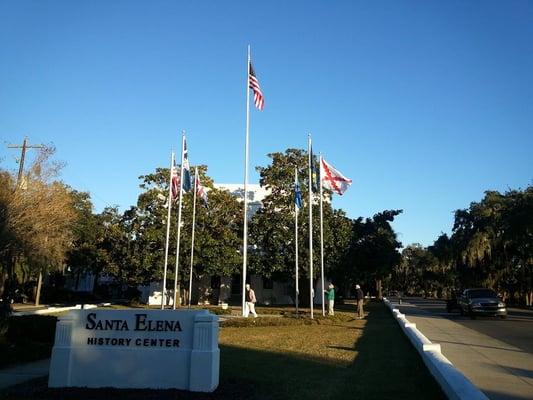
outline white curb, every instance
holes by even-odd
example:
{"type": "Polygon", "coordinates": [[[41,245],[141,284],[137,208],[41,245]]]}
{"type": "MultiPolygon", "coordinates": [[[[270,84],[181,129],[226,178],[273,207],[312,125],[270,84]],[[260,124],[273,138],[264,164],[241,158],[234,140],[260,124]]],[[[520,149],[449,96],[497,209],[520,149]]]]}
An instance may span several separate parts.
{"type": "Polygon", "coordinates": [[[82,305],[78,304],[77,305],[68,307],[49,307],[44,309],[40,309],[31,311],[24,311],[14,312],[10,315],[15,316],[39,315],[43,315],[67,311],[78,309],[91,309],[99,307],[93,304],[86,304],[82,305]]]}
{"type": "Polygon", "coordinates": [[[384,303],[391,311],[403,331],[421,356],[424,362],[432,375],[437,381],[449,399],[456,400],[489,400],[487,396],[482,392],[456,368],[453,365],[441,352],[441,344],[433,343],[416,328],[416,324],[409,322],[405,316],[387,299],[383,298],[384,303]]]}

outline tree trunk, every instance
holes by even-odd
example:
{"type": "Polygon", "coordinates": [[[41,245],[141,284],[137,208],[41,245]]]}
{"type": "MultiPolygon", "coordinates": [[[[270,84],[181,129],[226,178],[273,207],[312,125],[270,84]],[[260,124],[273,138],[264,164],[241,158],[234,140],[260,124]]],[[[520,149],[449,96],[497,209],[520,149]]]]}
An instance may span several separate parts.
{"type": "Polygon", "coordinates": [[[94,294],[96,293],[97,285],[98,285],[99,271],[96,271],[95,274],[94,278],[93,283],[92,293],[94,294]]]}
{"type": "Polygon", "coordinates": [[[2,272],[2,279],[0,279],[1,286],[0,289],[0,293],[5,303],[11,305],[11,299],[13,287],[13,273],[14,271],[15,257],[10,249],[5,259],[5,268],[2,272]]]}
{"type": "Polygon", "coordinates": [[[382,300],[383,296],[382,295],[382,281],[381,279],[377,279],[376,282],[376,290],[378,299],[382,300]]]}
{"type": "Polygon", "coordinates": [[[0,298],[3,298],[4,294],[5,283],[7,278],[7,273],[2,269],[0,273],[0,298]]]}
{"type": "Polygon", "coordinates": [[[27,280],[27,274],[26,270],[23,265],[20,265],[21,277],[21,279],[20,284],[23,285],[27,280]]]}
{"type": "Polygon", "coordinates": [[[43,271],[39,270],[39,275],[38,279],[37,288],[35,299],[35,306],[39,306],[40,304],[40,300],[42,281],[42,272],[43,271]]]}
{"type": "Polygon", "coordinates": [[[78,269],[76,276],[75,291],[77,291],[79,287],[80,276],[81,274],[79,270],[78,269]]]}
{"type": "Polygon", "coordinates": [[[179,281],[176,287],[175,286],[176,296],[176,302],[175,307],[180,307],[182,303],[181,290],[181,284],[179,281]]]}

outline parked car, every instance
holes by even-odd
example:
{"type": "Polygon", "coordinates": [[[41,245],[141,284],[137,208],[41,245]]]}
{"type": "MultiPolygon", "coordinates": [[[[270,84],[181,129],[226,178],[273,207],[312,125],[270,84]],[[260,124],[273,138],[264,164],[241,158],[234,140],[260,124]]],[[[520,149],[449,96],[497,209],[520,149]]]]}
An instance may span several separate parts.
{"type": "Polygon", "coordinates": [[[471,288],[465,290],[458,301],[461,315],[468,315],[473,319],[478,315],[498,316],[503,319],[507,317],[507,311],[505,303],[501,300],[493,290],[486,288],[471,288]]]}

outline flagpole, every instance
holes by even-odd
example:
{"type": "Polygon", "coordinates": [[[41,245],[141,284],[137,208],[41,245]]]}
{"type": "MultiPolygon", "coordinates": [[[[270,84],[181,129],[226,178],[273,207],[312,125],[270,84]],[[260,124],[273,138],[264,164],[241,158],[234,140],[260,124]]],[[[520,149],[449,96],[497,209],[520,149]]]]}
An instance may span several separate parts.
{"type": "Polygon", "coordinates": [[[249,90],[250,68],[251,56],[250,45],[248,45],[247,71],[246,82],[246,125],[245,148],[244,185],[244,211],[243,222],[244,226],[243,233],[243,261],[242,284],[242,315],[245,316],[245,291],[247,268],[248,227],[247,215],[248,203],[247,195],[248,179],[249,146],[249,105],[250,95],[249,90]]]}
{"type": "Polygon", "coordinates": [[[161,309],[164,309],[166,296],[166,278],[167,274],[168,254],[169,246],[170,224],[171,213],[172,197],[172,176],[174,165],[174,153],[172,150],[171,157],[169,186],[168,201],[167,221],[166,236],[165,252],[164,263],[164,268],[162,290],[162,294],[161,309]]]}
{"type": "Polygon", "coordinates": [[[192,224],[191,243],[190,266],[189,286],[188,307],[191,308],[192,290],[193,268],[194,245],[195,239],[195,224],[196,208],[197,186],[198,174],[197,167],[195,167],[194,189],[193,200],[193,213],[192,224]]]}
{"type": "Polygon", "coordinates": [[[182,137],[181,160],[180,172],[179,191],[178,216],[177,231],[176,263],[175,268],[174,290],[173,309],[176,310],[178,277],[179,273],[179,266],[180,244],[181,221],[182,213],[183,185],[184,171],[184,158],[185,136],[185,131],[182,131],[182,137]]]}
{"type": "Polygon", "coordinates": [[[312,207],[313,203],[312,192],[312,169],[311,146],[311,134],[308,134],[308,155],[309,195],[309,268],[310,290],[310,311],[311,319],[315,318],[314,317],[313,310],[313,294],[314,290],[313,285],[313,246],[312,223],[312,207]]]}
{"type": "MultiPolygon", "coordinates": [[[[322,313],[325,317],[325,304],[324,271],[324,262],[323,239],[323,195],[322,176],[319,176],[320,198],[320,243],[321,249],[321,276],[322,308],[322,313]]],[[[320,154],[319,160],[320,164],[320,169],[322,164],[322,155],[320,154]]]]}
{"type": "MultiPolygon", "coordinates": [[[[298,257],[299,253],[298,248],[298,216],[299,210],[297,202],[295,197],[295,203],[294,201],[295,209],[295,296],[296,316],[299,317],[299,278],[298,257]]],[[[298,169],[299,168],[295,167],[295,196],[297,195],[296,190],[298,183],[298,169]]]]}

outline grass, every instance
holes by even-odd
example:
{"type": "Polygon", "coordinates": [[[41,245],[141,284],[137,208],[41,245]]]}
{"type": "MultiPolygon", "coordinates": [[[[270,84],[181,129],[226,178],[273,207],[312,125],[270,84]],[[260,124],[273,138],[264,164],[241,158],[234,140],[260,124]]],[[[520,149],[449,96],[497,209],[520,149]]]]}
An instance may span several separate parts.
{"type": "Polygon", "coordinates": [[[8,324],[8,329],[5,335],[0,335],[0,368],[15,364],[33,361],[50,357],[51,351],[53,344],[55,331],[56,317],[50,316],[45,316],[36,315],[32,316],[9,317],[8,324]]]}
{"type": "Polygon", "coordinates": [[[52,344],[41,343],[37,342],[28,342],[20,344],[11,343],[4,337],[0,337],[0,369],[11,365],[29,362],[50,357],[52,344]]]}
{"type": "MultiPolygon", "coordinates": [[[[11,387],[0,394],[2,399],[126,399],[132,400],[161,399],[219,400],[242,399],[252,400],[281,399],[346,399],[350,398],[371,399],[444,399],[444,396],[426,369],[417,353],[405,337],[385,306],[380,303],[370,303],[367,307],[369,314],[366,320],[354,320],[354,312],[338,312],[333,319],[318,319],[311,324],[306,325],[301,318],[301,325],[275,326],[225,327],[220,330],[221,365],[220,384],[217,390],[210,394],[194,393],[172,390],[146,390],[84,389],[74,388],[54,390],[46,388],[46,379],[39,379],[26,384],[11,387]]],[[[276,317],[271,320],[289,319],[276,317]]]]}
{"type": "Polygon", "coordinates": [[[244,375],[254,387],[254,399],[338,399],[351,398],[374,399],[434,399],[445,398],[413,348],[383,305],[379,303],[370,303],[367,308],[370,314],[366,320],[353,320],[354,313],[337,313],[334,324],[321,323],[309,326],[292,326],[271,328],[263,327],[249,329],[251,334],[242,335],[242,331],[237,328],[228,328],[221,331],[220,342],[226,353],[224,362],[230,365],[242,365],[244,370],[229,368],[221,373],[226,381],[237,381],[244,375]]]}

